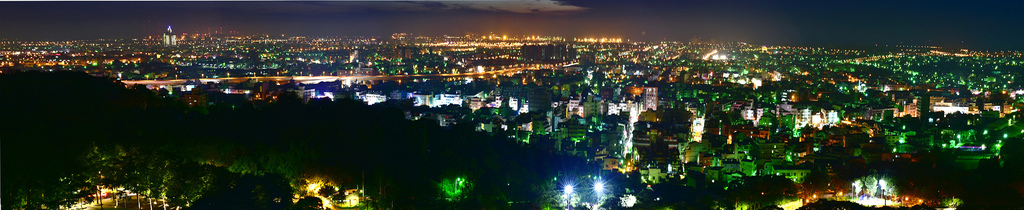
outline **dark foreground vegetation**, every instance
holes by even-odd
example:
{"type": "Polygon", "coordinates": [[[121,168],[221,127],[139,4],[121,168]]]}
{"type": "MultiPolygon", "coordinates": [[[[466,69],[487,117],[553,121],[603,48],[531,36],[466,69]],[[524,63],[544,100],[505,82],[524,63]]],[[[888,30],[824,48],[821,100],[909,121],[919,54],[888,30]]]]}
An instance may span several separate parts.
{"type": "MultiPolygon", "coordinates": [[[[566,180],[602,176],[610,185],[603,208],[619,208],[625,195],[635,196],[635,208],[731,209],[743,207],[756,209],[767,208],[829,189],[830,183],[840,184],[874,172],[892,174],[901,193],[929,198],[961,197],[965,206],[988,207],[1020,206],[1024,183],[1021,179],[1024,145],[1008,142],[1003,148],[1007,165],[984,165],[977,170],[955,170],[942,153],[925,155],[920,162],[864,165],[850,164],[834,178],[819,172],[800,185],[779,176],[745,177],[737,181],[712,185],[688,185],[686,180],[650,185],[642,184],[635,172],[629,176],[600,171],[601,165],[578,158],[555,155],[550,148],[508,139],[506,134],[476,132],[471,123],[458,123],[450,128],[442,128],[433,120],[406,120],[407,103],[384,103],[372,106],[350,100],[302,102],[296,95],[282,94],[276,102],[192,107],[141,86],[127,87],[117,81],[71,72],[17,72],[0,74],[0,125],[3,209],[29,209],[64,207],[91,200],[104,191],[113,194],[137,193],[142,196],[121,199],[165,199],[171,208],[200,209],[319,209],[327,199],[336,204],[356,197],[360,208],[427,209],[512,209],[559,208],[563,202],[560,189],[566,180]]],[[[859,209],[855,203],[823,201],[805,205],[804,209],[859,209]]],[[[948,205],[937,199],[923,202],[931,206],[948,205]]]]}
{"type": "Polygon", "coordinates": [[[292,94],[263,107],[245,106],[215,106],[202,110],[190,108],[178,101],[167,99],[141,86],[127,88],[118,82],[71,72],[51,73],[26,72],[0,75],[3,128],[3,209],[10,209],[66,206],[89,198],[102,188],[137,192],[147,197],[165,198],[172,207],[190,207],[204,209],[279,209],[292,207],[293,195],[343,199],[345,189],[360,189],[371,200],[362,206],[412,207],[453,206],[476,208],[500,206],[508,207],[511,203],[535,203],[533,186],[546,186],[558,170],[582,170],[583,160],[555,156],[543,151],[475,132],[472,127],[458,125],[445,130],[432,121],[408,121],[400,109],[383,106],[371,107],[356,101],[311,101],[305,104],[292,94]],[[472,181],[450,196],[437,187],[444,179],[461,178],[472,181]]]}

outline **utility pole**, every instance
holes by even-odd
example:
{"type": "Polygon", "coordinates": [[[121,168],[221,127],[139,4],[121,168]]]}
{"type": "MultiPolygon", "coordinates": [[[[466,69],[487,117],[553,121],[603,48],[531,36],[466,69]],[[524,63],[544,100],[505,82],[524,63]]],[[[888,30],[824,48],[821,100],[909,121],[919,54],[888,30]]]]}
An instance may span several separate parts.
{"type": "Polygon", "coordinates": [[[100,209],[104,209],[103,207],[103,203],[102,188],[98,187],[97,187],[99,191],[98,193],[99,197],[100,209]]]}

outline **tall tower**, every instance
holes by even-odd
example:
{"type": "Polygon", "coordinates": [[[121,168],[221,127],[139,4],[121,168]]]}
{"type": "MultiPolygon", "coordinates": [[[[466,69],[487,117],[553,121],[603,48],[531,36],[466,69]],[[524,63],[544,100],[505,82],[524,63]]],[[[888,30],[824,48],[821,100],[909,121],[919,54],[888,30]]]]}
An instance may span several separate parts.
{"type": "Polygon", "coordinates": [[[926,90],[922,93],[918,93],[918,98],[916,102],[918,115],[920,119],[921,123],[921,129],[926,129],[930,127],[933,123],[931,114],[932,110],[931,108],[932,102],[931,94],[926,90]]]}
{"type": "Polygon", "coordinates": [[[166,46],[172,46],[177,44],[176,39],[176,35],[172,33],[172,30],[170,26],[168,26],[167,30],[163,35],[163,45],[166,46]]]}

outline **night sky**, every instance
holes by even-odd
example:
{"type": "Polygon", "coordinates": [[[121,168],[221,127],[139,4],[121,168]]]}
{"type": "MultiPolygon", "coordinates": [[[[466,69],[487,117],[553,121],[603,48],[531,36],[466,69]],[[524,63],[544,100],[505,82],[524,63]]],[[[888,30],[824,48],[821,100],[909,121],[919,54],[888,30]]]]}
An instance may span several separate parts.
{"type": "Polygon", "coordinates": [[[236,31],[242,34],[285,34],[289,36],[341,36],[358,35],[387,36],[396,32],[406,32],[418,35],[463,35],[467,34],[528,35],[546,35],[576,37],[617,37],[642,41],[676,40],[685,41],[695,37],[725,41],[739,41],[762,45],[855,46],[882,44],[899,44],[932,45],[987,50],[1022,50],[1024,46],[1024,1],[769,1],[751,0],[697,1],[606,1],[579,0],[567,1],[533,0],[529,1],[422,1],[399,2],[387,1],[337,2],[321,1],[309,2],[0,2],[0,38],[23,40],[58,40],[112,38],[139,38],[159,35],[169,24],[177,32],[192,33],[213,30],[236,31]]]}

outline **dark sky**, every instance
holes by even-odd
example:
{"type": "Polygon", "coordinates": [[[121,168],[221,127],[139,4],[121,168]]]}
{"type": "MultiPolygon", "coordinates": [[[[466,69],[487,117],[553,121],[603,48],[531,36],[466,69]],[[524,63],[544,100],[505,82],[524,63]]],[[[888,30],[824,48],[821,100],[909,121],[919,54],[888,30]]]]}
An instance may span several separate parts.
{"type": "Polygon", "coordinates": [[[685,41],[694,37],[768,45],[844,46],[907,43],[996,50],[1024,50],[1024,1],[885,1],[867,0],[861,1],[747,0],[679,1],[533,0],[507,1],[418,1],[406,2],[384,1],[341,2],[331,1],[301,2],[290,1],[282,2],[0,2],[0,38],[24,40],[53,40],[115,38],[136,38],[160,34],[169,24],[179,33],[207,32],[207,28],[238,31],[247,34],[255,33],[315,36],[386,35],[397,32],[407,32],[422,35],[457,35],[494,33],[500,35],[551,35],[577,37],[616,37],[644,41],[673,40],[685,41]]]}

